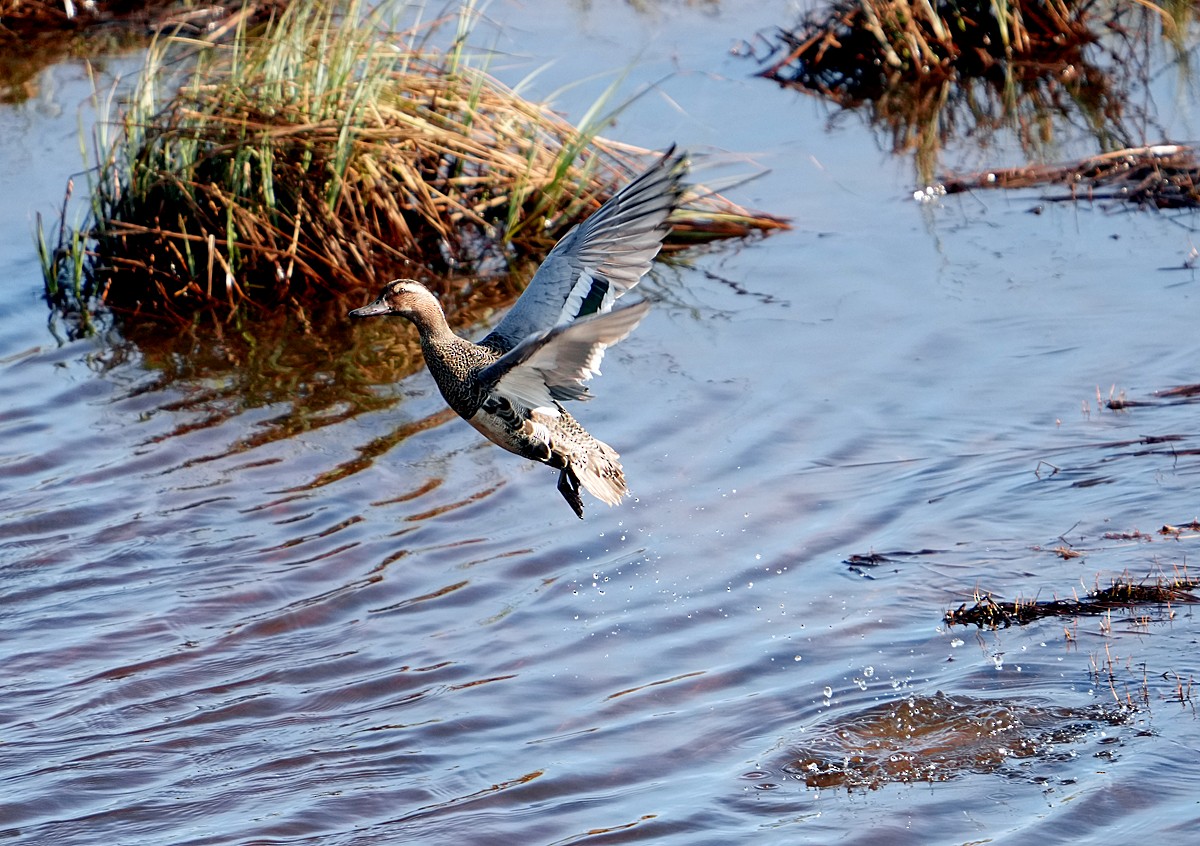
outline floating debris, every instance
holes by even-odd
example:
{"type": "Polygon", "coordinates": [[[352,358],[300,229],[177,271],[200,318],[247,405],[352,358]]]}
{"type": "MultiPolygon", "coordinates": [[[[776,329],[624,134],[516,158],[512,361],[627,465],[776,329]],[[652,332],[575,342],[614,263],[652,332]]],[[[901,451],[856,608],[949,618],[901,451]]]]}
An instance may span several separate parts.
{"type": "MultiPolygon", "coordinates": [[[[1078,201],[1119,201],[1156,209],[1200,208],[1200,163],[1193,148],[1184,145],[1164,144],[1123,149],[1085,158],[1072,163],[1049,165],[1031,165],[945,176],[938,185],[925,189],[923,194],[954,194],[983,189],[1025,189],[1049,185],[1060,185],[1069,189],[1065,195],[1043,195],[1040,199],[1050,202],[1078,201]]],[[[1135,403],[1119,400],[1109,402],[1109,408],[1128,407],[1135,403]]]]}
{"type": "Polygon", "coordinates": [[[1158,532],[1163,535],[1178,538],[1186,536],[1195,538],[1200,531],[1200,521],[1193,519],[1189,523],[1181,525],[1164,524],[1158,532]]]}
{"type": "Polygon", "coordinates": [[[1151,536],[1136,529],[1131,531],[1112,531],[1103,533],[1101,537],[1108,540],[1128,540],[1149,542],[1153,540],[1151,536]]]}
{"type": "Polygon", "coordinates": [[[937,555],[945,550],[922,549],[917,551],[898,550],[886,553],[871,552],[863,554],[852,554],[842,561],[851,571],[867,579],[873,579],[872,571],[879,567],[886,565],[899,565],[903,563],[901,559],[916,557],[937,555]]]}
{"type": "Polygon", "coordinates": [[[1173,398],[1184,398],[1200,400],[1200,384],[1190,384],[1167,389],[1157,392],[1157,396],[1173,398]]]}
{"type": "Polygon", "coordinates": [[[1112,610],[1140,605],[1164,605],[1195,602],[1199,599],[1194,592],[1200,581],[1181,576],[1173,578],[1158,577],[1153,583],[1134,583],[1127,579],[1117,579],[1107,588],[1094,590],[1081,598],[1042,600],[1017,600],[1013,602],[996,601],[989,593],[976,593],[973,606],[968,607],[966,603],[945,612],[944,621],[951,625],[974,625],[980,628],[1006,628],[1013,625],[1022,625],[1049,617],[1056,617],[1104,614],[1112,610]]]}

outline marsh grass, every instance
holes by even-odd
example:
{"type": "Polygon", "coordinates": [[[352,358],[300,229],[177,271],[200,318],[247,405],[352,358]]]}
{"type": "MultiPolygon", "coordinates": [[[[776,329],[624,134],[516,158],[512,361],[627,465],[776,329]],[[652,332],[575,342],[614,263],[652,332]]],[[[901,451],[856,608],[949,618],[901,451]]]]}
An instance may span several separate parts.
{"type": "Polygon", "coordinates": [[[900,76],[936,81],[958,75],[974,77],[1005,70],[1005,64],[1025,61],[1058,61],[1074,56],[1079,46],[1096,40],[1090,22],[1100,0],[970,0],[963,2],[916,0],[837,0],[829,6],[805,16],[797,26],[777,32],[777,47],[762,75],[784,82],[859,97],[877,96],[900,76]]]}
{"type": "MultiPolygon", "coordinates": [[[[39,232],[49,299],[62,307],[84,311],[98,303],[123,313],[145,313],[185,322],[200,308],[295,307],[310,299],[352,301],[397,275],[417,276],[435,286],[451,272],[501,273],[514,257],[539,255],[648,161],[647,152],[604,142],[597,137],[619,107],[598,106],[587,125],[577,129],[542,105],[530,103],[476,67],[466,47],[476,10],[465,5],[449,48],[431,48],[433,24],[398,31],[378,9],[368,14],[353,2],[347,6],[292,4],[262,29],[241,24],[226,45],[163,37],[149,49],[143,76],[112,125],[100,124],[92,144],[98,162],[89,174],[89,220],[76,231],[60,220],[56,235],[39,232]]],[[[785,225],[711,195],[692,197],[673,222],[679,242],[741,235],[785,225]]]]}

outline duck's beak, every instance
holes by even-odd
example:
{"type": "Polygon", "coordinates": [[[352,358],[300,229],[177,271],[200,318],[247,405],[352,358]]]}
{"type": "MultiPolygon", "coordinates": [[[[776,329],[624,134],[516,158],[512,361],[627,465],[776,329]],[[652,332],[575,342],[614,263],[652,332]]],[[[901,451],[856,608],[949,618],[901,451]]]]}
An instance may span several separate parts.
{"type": "Polygon", "coordinates": [[[391,309],[383,296],[373,302],[365,306],[349,311],[348,316],[354,318],[360,318],[391,313],[391,309]]]}

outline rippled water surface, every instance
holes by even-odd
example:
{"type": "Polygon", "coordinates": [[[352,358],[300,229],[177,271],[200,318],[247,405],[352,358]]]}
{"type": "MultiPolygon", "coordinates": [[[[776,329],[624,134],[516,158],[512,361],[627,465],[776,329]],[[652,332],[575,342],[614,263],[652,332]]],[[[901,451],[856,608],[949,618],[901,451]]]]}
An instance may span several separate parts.
{"type": "MultiPolygon", "coordinates": [[[[1154,392],[1199,381],[1195,275],[1183,267],[1195,220],[1062,204],[1031,215],[1032,199],[994,194],[918,206],[909,164],[885,153],[857,118],[833,120],[818,103],[749,77],[752,66],[727,54],[734,40],[788,20],[787,3],[669,4],[654,12],[501,2],[489,6],[502,55],[492,70],[513,83],[547,61],[536,94],[631,63],[630,86],[656,81],[611,134],[650,147],[677,141],[695,150],[700,179],[709,148],[750,153],[771,174],[729,193],[738,201],[793,218],[794,231],[655,269],[652,315],[610,356],[580,419],[621,452],[636,499],[615,510],[591,501],[581,523],[554,491],[555,475],[489,445],[446,411],[427,374],[381,360],[406,325],[314,318],[315,336],[229,328],[223,340],[106,337],[61,343],[47,323],[30,231],[33,212],[51,213],[77,164],[76,115],[90,91],[80,65],[45,71],[32,101],[3,107],[0,333],[0,656],[0,836],[17,844],[740,843],[1031,843],[1185,835],[1200,822],[1200,734],[1191,687],[1200,631],[1192,606],[1145,608],[987,632],[943,626],[941,616],[980,589],[1008,599],[1082,594],[1124,572],[1136,579],[1188,565],[1196,532],[1158,533],[1197,515],[1197,407],[1154,392]],[[874,783],[812,775],[851,766],[859,753],[887,776],[874,783]],[[1149,402],[1117,413],[1099,405],[1111,393],[1149,402]]],[[[560,94],[560,107],[576,119],[609,77],[560,94]]]]}

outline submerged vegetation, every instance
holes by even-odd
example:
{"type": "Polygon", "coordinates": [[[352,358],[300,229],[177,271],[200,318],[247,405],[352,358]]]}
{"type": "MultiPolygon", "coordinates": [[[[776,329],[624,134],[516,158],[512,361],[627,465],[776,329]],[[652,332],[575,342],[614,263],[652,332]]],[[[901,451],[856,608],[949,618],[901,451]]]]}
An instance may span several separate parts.
{"type": "Polygon", "coordinates": [[[1098,743],[1105,728],[1123,726],[1131,721],[1132,710],[1119,706],[1059,707],[1014,699],[951,696],[940,692],[929,695],[914,695],[847,713],[841,712],[807,729],[804,746],[788,750],[786,760],[776,766],[780,780],[800,782],[810,788],[860,790],[882,788],[891,783],[946,782],[974,773],[1007,772],[1010,776],[1045,781],[1035,765],[1071,758],[1089,743],[1098,743]]]}
{"type": "MultiPolygon", "coordinates": [[[[55,237],[39,231],[47,294],[60,307],[84,314],[98,302],[123,313],[144,313],[184,321],[206,307],[298,307],[305,302],[354,298],[397,275],[422,276],[444,291],[440,278],[453,271],[498,274],[514,256],[538,255],[647,161],[647,153],[598,139],[606,120],[599,106],[579,130],[543,106],[530,103],[471,64],[465,47],[474,12],[466,6],[448,49],[430,47],[432,26],[413,26],[399,34],[377,11],[365,16],[360,8],[294,4],[260,30],[242,24],[225,46],[162,38],[150,49],[141,82],[124,106],[111,137],[102,125],[94,141],[97,161],[89,176],[90,215],[81,227],[60,220],[55,237]]],[[[782,227],[783,221],[747,212],[717,196],[692,196],[674,223],[676,244],[782,227]]]]}

